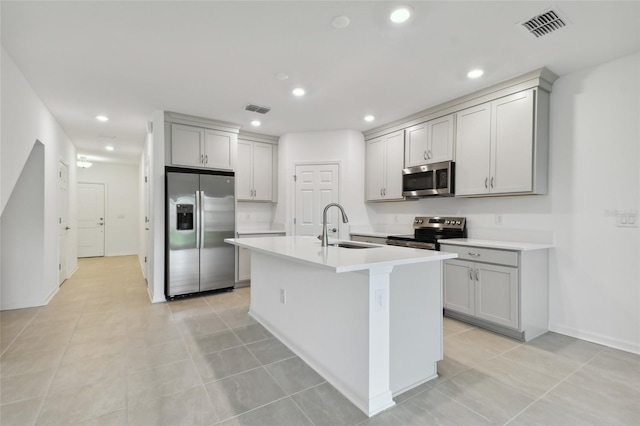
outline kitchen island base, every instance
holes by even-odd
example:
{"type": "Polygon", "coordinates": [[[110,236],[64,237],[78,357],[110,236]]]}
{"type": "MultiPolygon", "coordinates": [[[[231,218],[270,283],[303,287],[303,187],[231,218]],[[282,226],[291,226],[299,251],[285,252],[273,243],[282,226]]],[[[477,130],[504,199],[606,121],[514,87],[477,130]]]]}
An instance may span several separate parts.
{"type": "MultiPolygon", "coordinates": [[[[357,271],[337,273],[329,269],[276,256],[261,251],[251,250],[252,284],[250,314],[366,414],[371,416],[394,405],[393,397],[437,377],[437,361],[442,359],[442,262],[436,261],[389,266],[383,265],[357,271]]],[[[330,255],[334,248],[317,248],[330,255]]]]}

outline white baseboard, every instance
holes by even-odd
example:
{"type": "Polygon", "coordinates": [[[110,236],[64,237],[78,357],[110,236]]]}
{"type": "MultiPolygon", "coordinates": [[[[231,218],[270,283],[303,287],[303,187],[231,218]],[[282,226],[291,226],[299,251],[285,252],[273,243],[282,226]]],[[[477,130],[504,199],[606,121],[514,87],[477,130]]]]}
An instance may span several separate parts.
{"type": "Polygon", "coordinates": [[[67,279],[71,278],[76,271],[78,271],[79,268],[77,264],[72,271],[68,273],[67,278],[67,279]]]}
{"type": "Polygon", "coordinates": [[[561,334],[576,338],[628,352],[640,354],[640,343],[621,340],[597,333],[588,332],[559,324],[553,324],[549,323],[549,330],[561,334]]]}
{"type": "Polygon", "coordinates": [[[9,310],[37,307],[47,305],[41,301],[29,300],[23,300],[19,301],[2,304],[0,306],[0,311],[9,310]]]}
{"type": "Polygon", "coordinates": [[[111,252],[105,254],[105,257],[127,256],[131,256],[133,255],[137,256],[138,254],[134,252],[111,252]]]}

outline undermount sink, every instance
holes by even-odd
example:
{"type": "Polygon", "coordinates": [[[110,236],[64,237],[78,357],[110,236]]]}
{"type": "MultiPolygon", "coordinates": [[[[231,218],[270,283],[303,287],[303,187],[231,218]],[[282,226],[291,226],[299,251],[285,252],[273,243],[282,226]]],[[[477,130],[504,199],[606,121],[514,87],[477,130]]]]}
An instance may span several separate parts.
{"type": "Polygon", "coordinates": [[[335,243],[329,243],[329,246],[345,248],[352,249],[363,249],[376,248],[380,246],[356,244],[348,242],[339,242],[335,243]]]}

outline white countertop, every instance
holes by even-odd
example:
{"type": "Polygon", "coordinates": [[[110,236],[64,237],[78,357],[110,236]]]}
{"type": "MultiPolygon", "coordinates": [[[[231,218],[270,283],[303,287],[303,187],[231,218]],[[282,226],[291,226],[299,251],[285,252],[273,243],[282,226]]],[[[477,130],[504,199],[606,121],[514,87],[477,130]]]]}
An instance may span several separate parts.
{"type": "MultiPolygon", "coordinates": [[[[457,257],[456,253],[450,253],[365,243],[356,243],[356,244],[372,246],[374,248],[362,249],[354,249],[335,247],[322,247],[320,241],[314,236],[294,236],[284,237],[275,237],[225,239],[225,242],[245,248],[296,261],[330,269],[337,273],[365,270],[374,268],[426,262],[439,261],[457,257]]],[[[331,243],[339,240],[330,240],[331,243]]],[[[349,241],[344,241],[350,243],[355,242],[349,241]]]]}
{"type": "Polygon", "coordinates": [[[486,248],[510,250],[520,251],[524,251],[546,249],[554,247],[552,244],[547,244],[520,242],[476,239],[460,238],[456,238],[452,239],[441,239],[437,241],[441,244],[447,244],[461,246],[465,246],[486,248]]]}

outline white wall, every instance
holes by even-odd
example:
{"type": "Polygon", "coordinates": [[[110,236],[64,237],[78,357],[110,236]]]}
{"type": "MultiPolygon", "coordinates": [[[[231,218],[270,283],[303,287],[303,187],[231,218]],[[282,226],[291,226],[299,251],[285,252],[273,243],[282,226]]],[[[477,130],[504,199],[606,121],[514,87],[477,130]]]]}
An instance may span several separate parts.
{"type": "Polygon", "coordinates": [[[273,203],[255,202],[238,201],[236,207],[236,219],[237,217],[236,229],[240,231],[259,230],[283,229],[277,224],[274,225],[274,217],[277,204],[273,203]]]}
{"type": "Polygon", "coordinates": [[[116,256],[138,254],[138,237],[141,214],[139,208],[139,200],[141,196],[139,192],[139,166],[99,163],[93,163],[91,168],[77,168],[77,183],[105,183],[105,256],[116,256]]]}
{"type": "MultiPolygon", "coordinates": [[[[58,234],[58,182],[57,173],[59,161],[63,161],[69,165],[69,222],[71,229],[68,235],[67,276],[77,268],[75,184],[76,178],[76,149],[62,129],[31,87],[6,51],[1,49],[1,120],[2,124],[0,148],[2,152],[0,170],[2,215],[5,209],[34,145],[38,140],[44,147],[44,215],[43,242],[31,242],[32,253],[29,249],[23,253],[24,268],[28,268],[29,257],[38,250],[38,244],[42,245],[43,253],[43,275],[40,283],[31,283],[36,290],[34,294],[23,294],[24,299],[15,302],[15,307],[31,306],[44,303],[58,288],[59,239],[58,234]]],[[[19,276],[8,276],[3,274],[2,290],[22,284],[19,276]]],[[[6,233],[2,231],[3,244],[13,245],[6,233]]]]}
{"type": "Polygon", "coordinates": [[[165,215],[165,174],[164,169],[165,165],[164,128],[164,111],[153,111],[151,121],[153,125],[153,134],[149,135],[145,152],[149,159],[150,169],[150,203],[151,207],[149,236],[147,240],[148,252],[148,289],[152,303],[161,302],[166,300],[164,292],[165,262],[165,231],[164,227],[165,215]]]}
{"type": "Polygon", "coordinates": [[[410,222],[415,215],[458,215],[468,217],[469,237],[542,242],[554,241],[556,247],[549,252],[550,329],[565,334],[640,353],[640,241],[638,228],[621,228],[616,226],[615,212],[634,212],[637,216],[640,205],[639,147],[640,133],[640,55],[636,54],[562,77],[554,84],[551,100],[549,194],[544,196],[508,197],[465,199],[432,198],[398,203],[367,204],[373,223],[381,227],[410,222]],[[502,216],[502,225],[496,225],[496,215],[502,216]]]}
{"type": "MultiPolygon", "coordinates": [[[[338,130],[336,131],[297,133],[285,134],[280,138],[278,148],[278,204],[275,211],[274,220],[275,225],[283,224],[288,234],[292,234],[293,229],[294,205],[294,194],[295,188],[293,178],[296,163],[323,162],[339,162],[341,176],[340,201],[348,216],[351,224],[370,223],[364,203],[364,163],[365,145],[362,133],[351,130],[338,130]]],[[[341,238],[348,238],[347,227],[341,227],[341,238]]]]}

